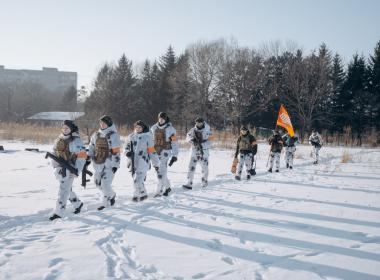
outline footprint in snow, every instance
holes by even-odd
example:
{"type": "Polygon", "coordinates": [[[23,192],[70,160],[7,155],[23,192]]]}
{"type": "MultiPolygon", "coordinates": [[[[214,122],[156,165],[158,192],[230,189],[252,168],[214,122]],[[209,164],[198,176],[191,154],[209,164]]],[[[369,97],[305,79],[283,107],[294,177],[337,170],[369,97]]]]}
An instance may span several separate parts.
{"type": "Polygon", "coordinates": [[[52,267],[64,261],[64,259],[62,258],[55,258],[51,260],[50,259],[49,266],[50,267],[52,267]]]}
{"type": "Polygon", "coordinates": [[[227,263],[231,265],[234,265],[235,263],[234,259],[233,259],[230,257],[229,257],[225,256],[227,257],[223,257],[220,259],[227,263]]]}
{"type": "Polygon", "coordinates": [[[221,250],[223,246],[223,243],[218,239],[212,239],[211,242],[207,242],[206,246],[207,245],[210,248],[216,250],[221,250]]]}
{"type": "Polygon", "coordinates": [[[207,275],[204,273],[199,273],[194,275],[193,274],[192,279],[200,279],[205,277],[207,275]]]}

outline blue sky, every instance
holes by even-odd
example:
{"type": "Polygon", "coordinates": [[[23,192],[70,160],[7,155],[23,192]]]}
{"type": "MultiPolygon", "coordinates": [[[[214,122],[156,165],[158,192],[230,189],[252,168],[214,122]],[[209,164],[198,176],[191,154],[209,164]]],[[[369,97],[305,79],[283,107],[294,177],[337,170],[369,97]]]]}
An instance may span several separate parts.
{"type": "Polygon", "coordinates": [[[262,43],[273,40],[293,40],[308,53],[324,42],[333,50],[341,54],[347,63],[354,53],[367,55],[373,52],[376,42],[380,40],[380,1],[374,0],[281,0],[235,0],[231,1],[221,0],[141,0],[137,1],[119,0],[102,1],[98,0],[0,0],[0,64],[7,68],[22,69],[40,69],[44,66],[49,67],[56,67],[61,70],[78,72],[78,86],[85,85],[89,87],[102,63],[115,61],[124,53],[136,64],[142,63],[146,58],[153,60],[162,55],[171,43],[177,53],[183,52],[186,46],[199,40],[210,40],[234,37],[241,46],[259,47],[262,43]]]}

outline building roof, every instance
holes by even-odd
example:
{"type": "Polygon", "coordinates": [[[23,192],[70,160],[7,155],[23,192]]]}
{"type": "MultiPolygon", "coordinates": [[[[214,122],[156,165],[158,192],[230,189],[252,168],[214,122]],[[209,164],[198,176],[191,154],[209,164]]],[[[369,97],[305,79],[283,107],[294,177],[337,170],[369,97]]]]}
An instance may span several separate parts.
{"type": "Polygon", "coordinates": [[[40,112],[28,118],[30,120],[44,120],[57,121],[70,120],[74,120],[84,115],[86,113],[82,112],[40,112]]]}

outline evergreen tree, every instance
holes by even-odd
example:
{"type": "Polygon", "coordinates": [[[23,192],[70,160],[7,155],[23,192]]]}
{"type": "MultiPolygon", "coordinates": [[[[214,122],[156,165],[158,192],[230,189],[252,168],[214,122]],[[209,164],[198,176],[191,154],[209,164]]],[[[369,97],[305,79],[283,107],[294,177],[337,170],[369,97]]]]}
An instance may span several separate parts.
{"type": "Polygon", "coordinates": [[[368,73],[366,67],[365,60],[363,56],[359,57],[356,53],[348,66],[347,74],[347,78],[343,87],[343,91],[339,100],[340,104],[342,104],[342,110],[343,112],[341,116],[344,126],[352,126],[354,132],[358,133],[360,135],[367,124],[368,118],[367,112],[367,108],[370,104],[368,99],[369,97],[367,87],[367,77],[368,73]]]}
{"type": "Polygon", "coordinates": [[[167,111],[173,106],[172,101],[172,95],[173,77],[172,75],[175,68],[176,62],[176,57],[173,49],[170,45],[167,50],[165,55],[160,58],[159,68],[160,72],[160,86],[158,90],[158,95],[159,99],[157,101],[158,108],[161,108],[161,111],[167,111]]]}
{"type": "Polygon", "coordinates": [[[330,130],[337,130],[335,129],[341,130],[344,124],[341,120],[341,116],[343,115],[344,111],[343,104],[340,103],[343,87],[345,80],[345,72],[343,66],[342,60],[339,54],[335,54],[333,61],[332,74],[331,80],[332,78],[332,95],[330,96],[331,104],[331,114],[333,121],[333,125],[329,126],[330,130]]]}
{"type": "Polygon", "coordinates": [[[369,71],[369,90],[371,94],[372,103],[373,105],[371,115],[371,127],[377,127],[377,129],[380,129],[380,41],[378,41],[374,50],[374,54],[370,56],[368,73],[369,71]]]}

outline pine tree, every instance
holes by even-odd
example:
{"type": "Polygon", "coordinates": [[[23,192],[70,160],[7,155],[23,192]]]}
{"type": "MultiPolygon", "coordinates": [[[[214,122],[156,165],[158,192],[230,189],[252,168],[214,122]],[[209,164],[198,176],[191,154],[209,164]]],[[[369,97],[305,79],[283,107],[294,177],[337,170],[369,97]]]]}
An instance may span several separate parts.
{"type": "Polygon", "coordinates": [[[173,49],[170,45],[167,50],[165,55],[160,58],[159,68],[160,72],[160,86],[158,91],[159,99],[157,104],[161,111],[167,111],[173,106],[172,102],[172,79],[173,79],[172,75],[175,68],[176,61],[176,57],[173,49]]]}
{"type": "Polygon", "coordinates": [[[344,126],[352,126],[354,132],[359,133],[359,138],[368,122],[367,108],[370,104],[368,97],[369,97],[367,87],[367,71],[364,56],[359,57],[356,53],[348,66],[347,74],[347,78],[343,87],[343,91],[338,102],[342,105],[342,121],[344,126]]]}
{"type": "Polygon", "coordinates": [[[335,129],[341,130],[344,124],[341,120],[341,116],[343,115],[344,111],[343,104],[340,103],[343,87],[345,80],[345,73],[343,65],[342,60],[339,54],[336,54],[333,59],[332,76],[331,75],[332,83],[332,95],[330,96],[331,104],[331,116],[333,121],[333,125],[328,127],[332,130],[337,130],[335,129]]]}
{"type": "Polygon", "coordinates": [[[371,114],[371,126],[373,127],[377,126],[377,129],[380,129],[380,41],[378,41],[374,50],[374,54],[370,56],[368,73],[369,71],[369,91],[371,92],[371,96],[373,101],[373,110],[371,114]]]}

